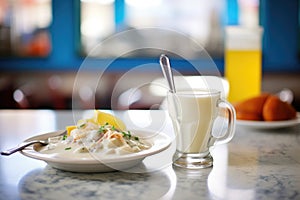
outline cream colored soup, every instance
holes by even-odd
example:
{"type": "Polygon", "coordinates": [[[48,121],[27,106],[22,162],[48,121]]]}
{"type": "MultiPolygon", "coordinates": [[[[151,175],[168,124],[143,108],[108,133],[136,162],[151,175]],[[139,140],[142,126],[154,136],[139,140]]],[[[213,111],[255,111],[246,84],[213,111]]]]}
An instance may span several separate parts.
{"type": "Polygon", "coordinates": [[[77,128],[71,131],[70,135],[60,136],[49,138],[49,145],[42,147],[39,151],[40,153],[51,154],[59,154],[60,156],[64,156],[71,157],[69,156],[84,157],[91,157],[90,153],[104,156],[107,155],[121,155],[133,153],[142,151],[148,149],[152,146],[150,141],[144,141],[140,138],[136,136],[129,131],[121,131],[114,129],[114,127],[108,124],[102,126],[89,122],[87,122],[82,124],[77,128]]]}

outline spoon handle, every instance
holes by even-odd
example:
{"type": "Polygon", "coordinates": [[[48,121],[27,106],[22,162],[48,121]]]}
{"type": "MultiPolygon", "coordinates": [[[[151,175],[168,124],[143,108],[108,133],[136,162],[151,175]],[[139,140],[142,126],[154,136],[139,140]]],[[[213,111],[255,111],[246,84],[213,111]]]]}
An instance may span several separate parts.
{"type": "MultiPolygon", "coordinates": [[[[24,142],[15,147],[12,148],[1,152],[1,156],[2,155],[8,156],[18,151],[22,150],[26,147],[36,143],[40,143],[42,145],[48,145],[49,143],[49,139],[45,140],[33,139],[32,137],[32,140],[24,142]]],[[[61,136],[62,136],[68,133],[66,132],[68,131],[64,130],[57,135],[54,137],[61,136]]]]}
{"type": "Polygon", "coordinates": [[[172,71],[170,65],[169,58],[165,55],[163,53],[160,57],[160,65],[162,69],[163,73],[163,74],[165,78],[168,82],[170,88],[170,92],[174,93],[176,92],[173,76],[172,71]]]}
{"type": "Polygon", "coordinates": [[[35,140],[27,142],[26,142],[19,145],[10,149],[6,150],[1,152],[1,155],[3,155],[7,156],[12,154],[18,151],[22,150],[26,147],[33,144],[38,143],[42,143],[40,144],[46,145],[47,143],[43,141],[35,140]]]}

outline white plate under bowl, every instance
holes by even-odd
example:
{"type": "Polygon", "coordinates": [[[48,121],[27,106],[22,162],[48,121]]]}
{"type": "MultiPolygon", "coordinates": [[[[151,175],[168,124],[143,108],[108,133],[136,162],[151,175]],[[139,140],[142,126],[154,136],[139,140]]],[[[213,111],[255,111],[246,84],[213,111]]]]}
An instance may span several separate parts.
{"type": "MultiPolygon", "coordinates": [[[[171,138],[164,133],[160,132],[156,132],[141,130],[132,130],[132,133],[137,136],[144,140],[149,141],[153,144],[151,148],[140,152],[127,154],[123,155],[118,155],[106,156],[103,158],[97,158],[96,153],[87,154],[87,157],[71,157],[69,158],[63,157],[58,154],[47,154],[39,152],[40,147],[39,143],[28,147],[21,151],[22,154],[28,157],[44,161],[53,167],[59,169],[67,171],[78,172],[106,172],[120,170],[124,170],[133,167],[141,162],[145,158],[163,151],[169,147],[171,143],[171,138]]],[[[44,140],[50,137],[53,137],[61,134],[63,131],[58,131],[54,132],[48,133],[29,138],[24,141],[37,140],[44,140]]]]}
{"type": "Polygon", "coordinates": [[[297,118],[289,120],[277,121],[262,121],[244,120],[237,120],[236,123],[239,126],[250,128],[261,129],[272,129],[285,128],[295,126],[300,124],[300,113],[297,113],[297,118]]]}

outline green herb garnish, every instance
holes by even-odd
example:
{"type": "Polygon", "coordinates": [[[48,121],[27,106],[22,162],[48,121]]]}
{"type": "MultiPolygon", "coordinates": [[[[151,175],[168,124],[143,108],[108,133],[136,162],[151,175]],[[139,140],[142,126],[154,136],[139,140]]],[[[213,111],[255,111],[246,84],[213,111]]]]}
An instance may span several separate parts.
{"type": "Polygon", "coordinates": [[[104,132],[104,126],[101,126],[98,131],[99,135],[100,134],[104,132]]]}
{"type": "Polygon", "coordinates": [[[62,140],[66,140],[67,139],[67,135],[66,134],[64,135],[63,136],[62,140]]]}
{"type": "Polygon", "coordinates": [[[84,123],[80,125],[79,128],[82,128],[86,126],[86,124],[84,123]]]}
{"type": "Polygon", "coordinates": [[[124,138],[131,139],[131,138],[137,141],[139,141],[139,137],[135,136],[132,136],[130,131],[126,132],[123,131],[122,133],[124,138]]]}
{"type": "Polygon", "coordinates": [[[66,150],[71,150],[71,147],[67,147],[67,148],[64,149],[66,150]]]}
{"type": "Polygon", "coordinates": [[[127,133],[123,131],[123,133],[122,131],[123,137],[130,139],[131,138],[131,134],[129,130],[127,133]]]}

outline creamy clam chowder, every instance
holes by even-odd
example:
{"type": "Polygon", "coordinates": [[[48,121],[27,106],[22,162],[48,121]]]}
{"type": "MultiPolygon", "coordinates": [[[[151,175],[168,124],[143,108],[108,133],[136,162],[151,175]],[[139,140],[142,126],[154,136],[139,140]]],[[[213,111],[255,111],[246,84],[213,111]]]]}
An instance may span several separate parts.
{"type": "Polygon", "coordinates": [[[49,138],[49,144],[43,147],[38,151],[41,153],[53,154],[58,153],[67,155],[71,155],[83,157],[89,153],[96,153],[100,155],[121,155],[133,153],[142,151],[151,148],[151,142],[143,140],[129,131],[123,131],[119,130],[112,125],[108,123],[101,125],[97,124],[92,121],[87,120],[83,121],[66,134],[65,135],[53,137],[49,138]]]}

